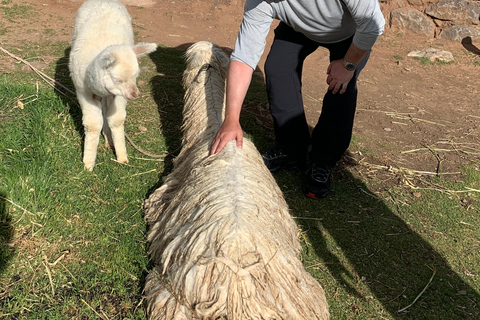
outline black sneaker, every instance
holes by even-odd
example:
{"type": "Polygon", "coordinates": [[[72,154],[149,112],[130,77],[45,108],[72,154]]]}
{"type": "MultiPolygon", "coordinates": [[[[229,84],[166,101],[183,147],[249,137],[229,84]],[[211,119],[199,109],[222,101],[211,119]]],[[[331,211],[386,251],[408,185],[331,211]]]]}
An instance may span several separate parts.
{"type": "Polygon", "coordinates": [[[265,164],[269,170],[273,173],[277,172],[283,168],[291,170],[304,170],[305,166],[305,162],[298,159],[292,159],[291,157],[284,153],[282,149],[278,147],[273,147],[273,148],[261,155],[265,164]]]}
{"type": "Polygon", "coordinates": [[[302,190],[305,195],[313,199],[319,199],[323,198],[327,196],[330,190],[331,174],[331,168],[328,166],[320,165],[314,162],[308,171],[307,171],[304,183],[302,187],[302,190]]]}

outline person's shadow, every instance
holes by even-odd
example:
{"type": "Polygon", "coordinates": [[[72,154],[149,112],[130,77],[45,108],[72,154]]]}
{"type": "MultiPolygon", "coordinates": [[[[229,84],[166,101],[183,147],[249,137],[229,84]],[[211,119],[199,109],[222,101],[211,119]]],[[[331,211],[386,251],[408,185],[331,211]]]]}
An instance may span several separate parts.
{"type": "Polygon", "coordinates": [[[4,192],[0,191],[0,275],[3,274],[14,254],[15,250],[11,247],[9,245],[12,239],[13,231],[13,227],[11,224],[11,217],[7,211],[7,196],[4,192]]]}
{"type": "Polygon", "coordinates": [[[471,52],[477,55],[480,55],[480,49],[475,46],[472,42],[472,38],[469,36],[464,38],[463,38],[461,42],[464,48],[470,52],[471,52]]]}
{"type": "Polygon", "coordinates": [[[149,189],[146,198],[159,187],[162,185],[163,177],[169,174],[173,168],[173,160],[180,151],[181,143],[181,129],[183,106],[183,100],[184,90],[182,86],[182,78],[185,67],[185,62],[183,54],[188,45],[189,44],[176,48],[172,48],[159,46],[156,51],[150,54],[150,58],[155,63],[157,74],[150,81],[152,96],[156,104],[164,137],[168,155],[164,160],[164,168],[160,175],[157,183],[149,189]]]}
{"type": "MultiPolygon", "coordinates": [[[[379,198],[370,191],[365,183],[351,174],[345,167],[352,166],[343,161],[336,170],[332,193],[327,198],[317,201],[306,199],[299,202],[300,191],[294,187],[301,184],[302,176],[285,173],[276,178],[287,197],[288,203],[317,256],[322,260],[319,272],[328,271],[345,293],[362,301],[368,301],[370,295],[374,296],[383,306],[393,319],[423,319],[427,320],[480,319],[480,294],[451,268],[447,260],[428,242],[405,222],[401,215],[409,215],[400,207],[394,212],[379,198]],[[341,253],[338,257],[330,248],[337,245],[341,253]]],[[[332,314],[340,315],[345,305],[335,304],[334,292],[326,292],[332,314]]]]}

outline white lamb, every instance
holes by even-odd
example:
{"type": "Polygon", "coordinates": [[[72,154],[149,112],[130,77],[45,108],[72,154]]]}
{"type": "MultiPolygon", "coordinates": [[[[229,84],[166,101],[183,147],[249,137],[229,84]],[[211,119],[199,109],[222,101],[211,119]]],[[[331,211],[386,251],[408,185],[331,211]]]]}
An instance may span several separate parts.
{"type": "Polygon", "coordinates": [[[287,205],[279,188],[252,142],[245,138],[243,148],[236,147],[235,142],[231,140],[220,153],[209,156],[209,146],[224,118],[224,97],[225,77],[229,60],[220,48],[209,42],[198,42],[187,50],[187,67],[184,73],[183,84],[186,90],[183,114],[183,128],[182,148],[174,163],[173,171],[164,182],[145,202],[145,217],[150,227],[148,238],[151,257],[156,266],[147,277],[145,290],[150,320],[226,319],[231,320],[325,320],[329,318],[328,306],[322,286],[304,269],[299,257],[300,247],[296,225],[289,213],[287,205]]]}
{"type": "Polygon", "coordinates": [[[116,0],[87,0],[79,9],[76,15],[69,64],[70,74],[76,90],[77,98],[81,107],[85,132],[84,150],[83,159],[86,169],[92,171],[95,163],[100,134],[103,127],[103,132],[107,149],[114,148],[118,162],[123,163],[128,162],[125,144],[124,127],[127,100],[133,100],[140,94],[135,82],[140,72],[137,57],[143,56],[156,50],[156,43],[140,43],[134,46],[134,38],[130,15],[124,5],[116,0]]]}

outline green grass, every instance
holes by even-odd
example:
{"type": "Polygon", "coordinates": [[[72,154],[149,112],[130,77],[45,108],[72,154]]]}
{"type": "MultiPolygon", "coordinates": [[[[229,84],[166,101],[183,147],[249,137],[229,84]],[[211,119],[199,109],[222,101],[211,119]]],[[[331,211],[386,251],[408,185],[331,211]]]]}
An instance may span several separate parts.
{"type": "Polygon", "coordinates": [[[16,19],[23,19],[30,18],[33,14],[34,9],[31,5],[27,5],[21,4],[23,5],[13,4],[12,6],[10,1],[2,1],[0,8],[4,13],[9,22],[15,22],[16,19]]]}
{"type": "MultiPolygon", "coordinates": [[[[60,94],[40,81],[34,74],[18,72],[0,75],[0,319],[147,319],[142,296],[144,279],[151,266],[146,251],[146,226],[143,220],[142,203],[172,168],[171,155],[163,161],[145,157],[128,145],[129,165],[120,165],[113,161],[114,153],[105,149],[101,140],[95,171],[89,172],[83,170],[81,113],[73,96],[60,94]]],[[[425,181],[422,189],[411,190],[399,185],[374,193],[370,190],[378,181],[360,179],[349,165],[344,164],[335,171],[332,195],[321,201],[313,201],[303,196],[299,189],[302,175],[291,172],[281,172],[275,175],[301,231],[302,252],[301,257],[305,267],[321,284],[325,290],[333,319],[480,319],[480,225],[479,204],[480,174],[477,167],[465,166],[460,183],[436,178],[425,181]]],[[[183,52],[161,46],[156,52],[141,61],[140,98],[128,104],[126,131],[142,149],[155,153],[175,153],[179,146],[183,92],[181,78],[184,67],[183,52]],[[138,130],[139,125],[148,128],[146,132],[138,130]]],[[[261,150],[273,142],[272,129],[257,123],[257,107],[266,105],[265,89],[260,79],[255,78],[246,100],[242,121],[245,131],[261,150]]],[[[68,43],[53,43],[42,46],[33,43],[21,49],[23,58],[57,55],[59,59],[45,72],[73,90],[68,74],[68,43]]]]}
{"type": "Polygon", "coordinates": [[[301,176],[286,172],[277,175],[277,179],[304,234],[304,253],[305,265],[326,289],[333,319],[476,319],[479,315],[480,283],[477,278],[480,271],[478,192],[454,193],[453,190],[462,191],[469,187],[479,190],[480,182],[480,173],[470,168],[466,172],[467,181],[459,184],[436,181],[444,187],[444,193],[433,190],[417,190],[421,197],[413,196],[411,191],[398,187],[389,188],[378,196],[369,191],[368,184],[355,176],[345,167],[336,173],[331,196],[320,202],[313,202],[303,198],[298,186],[301,182],[301,176]],[[422,291],[434,273],[434,277],[427,289],[413,305],[408,307],[422,291]],[[404,312],[398,311],[408,306],[404,312]],[[470,204],[469,210],[465,204],[470,204]]]}
{"type": "Polygon", "coordinates": [[[414,59],[420,61],[421,64],[424,65],[447,65],[454,64],[454,61],[446,62],[447,61],[443,61],[437,60],[439,61],[434,61],[434,62],[429,59],[430,58],[424,57],[414,57],[414,59]]]}
{"type": "MultiPolygon", "coordinates": [[[[133,312],[141,294],[140,283],[147,265],[144,244],[144,227],[140,206],[150,187],[157,182],[161,163],[149,161],[133,160],[131,166],[118,166],[109,159],[113,156],[104,150],[100,151],[97,169],[94,174],[85,173],[81,159],[81,137],[75,129],[75,121],[59,97],[50,90],[41,90],[32,103],[25,105],[23,109],[8,107],[2,112],[3,120],[1,125],[2,139],[0,143],[0,190],[5,210],[3,220],[8,222],[4,230],[13,230],[13,245],[3,242],[2,252],[6,252],[10,262],[5,264],[2,276],[2,287],[7,288],[2,299],[2,313],[29,318],[45,315],[62,317],[69,312],[77,316],[91,313],[86,305],[102,305],[103,296],[111,296],[107,301],[116,300],[121,301],[117,307],[119,313],[134,317],[142,314],[133,312]],[[64,257],[56,264],[49,265],[60,257],[64,257]],[[135,186],[128,186],[134,180],[135,186]],[[14,283],[7,285],[14,278],[14,283]],[[51,273],[52,280],[47,276],[51,273]]],[[[36,95],[34,85],[8,86],[4,77],[1,84],[2,94],[14,98],[22,95],[36,95]]]]}

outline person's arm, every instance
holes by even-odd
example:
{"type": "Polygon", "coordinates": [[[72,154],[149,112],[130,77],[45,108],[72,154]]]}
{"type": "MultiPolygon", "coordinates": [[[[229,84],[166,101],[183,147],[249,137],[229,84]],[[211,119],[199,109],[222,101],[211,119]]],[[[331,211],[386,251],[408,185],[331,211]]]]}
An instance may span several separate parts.
{"type": "Polygon", "coordinates": [[[237,147],[242,147],[243,143],[243,132],[239,122],[241,108],[251,81],[253,72],[260,59],[264,49],[267,35],[271,24],[273,20],[273,14],[271,6],[268,2],[261,0],[247,0],[245,4],[245,10],[243,19],[232,55],[227,77],[226,90],[226,101],[225,118],[214,139],[210,148],[210,155],[220,152],[230,140],[236,140],[237,147]]]}
{"type": "MultiPolygon", "coordinates": [[[[338,93],[343,94],[346,90],[348,84],[354,75],[354,71],[350,71],[346,69],[343,63],[343,59],[332,61],[328,67],[327,72],[327,84],[329,85],[328,89],[334,94],[338,93]]],[[[350,47],[344,57],[345,60],[354,64],[358,65],[369,51],[360,49],[352,43],[350,47]]]]}
{"type": "Polygon", "coordinates": [[[243,146],[243,132],[239,121],[242,105],[252,78],[253,70],[250,66],[242,62],[234,60],[230,62],[226,87],[226,101],[225,118],[212,143],[210,150],[210,155],[220,152],[230,140],[236,140],[236,144],[239,148],[243,146]]]}

